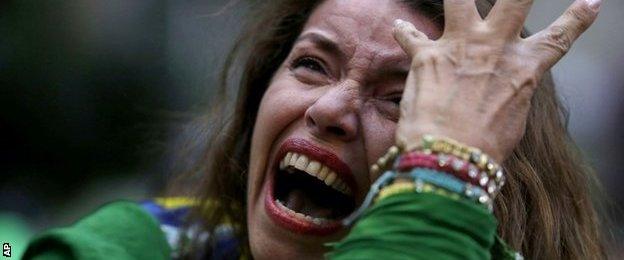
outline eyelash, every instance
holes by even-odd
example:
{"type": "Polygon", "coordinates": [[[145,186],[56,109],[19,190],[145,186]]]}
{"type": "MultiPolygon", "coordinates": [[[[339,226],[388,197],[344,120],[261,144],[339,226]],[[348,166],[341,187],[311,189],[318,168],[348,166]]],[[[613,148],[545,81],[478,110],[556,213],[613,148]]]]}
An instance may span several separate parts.
{"type": "Polygon", "coordinates": [[[402,99],[402,95],[398,95],[400,96],[396,96],[388,98],[387,100],[392,102],[396,104],[397,105],[399,105],[402,99]]]}
{"type": "Polygon", "coordinates": [[[293,61],[290,68],[294,69],[299,68],[297,67],[303,66],[307,69],[326,75],[327,75],[327,73],[323,66],[321,62],[315,58],[314,58],[307,56],[303,56],[305,57],[298,58],[293,61]]]}

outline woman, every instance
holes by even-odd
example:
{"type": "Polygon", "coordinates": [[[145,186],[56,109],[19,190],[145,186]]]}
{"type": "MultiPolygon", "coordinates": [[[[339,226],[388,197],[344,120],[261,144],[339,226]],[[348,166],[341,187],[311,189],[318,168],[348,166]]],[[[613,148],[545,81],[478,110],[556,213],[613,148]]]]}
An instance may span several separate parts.
{"type": "MultiPolygon", "coordinates": [[[[469,0],[438,1],[428,0],[305,1],[283,0],[265,4],[228,61],[245,61],[233,113],[226,104],[203,120],[196,133],[208,138],[207,142],[195,135],[188,151],[202,151],[191,177],[183,177],[172,191],[178,194],[196,186],[201,203],[188,223],[198,223],[202,233],[191,227],[191,241],[173,241],[184,248],[177,256],[230,257],[239,253],[255,258],[351,258],[381,256],[403,258],[484,258],[514,255],[504,251],[511,248],[531,259],[583,259],[604,258],[597,220],[588,192],[594,177],[578,155],[566,131],[564,112],[559,104],[548,70],[568,51],[572,43],[596,18],[601,0],[577,0],[551,26],[530,37],[521,30],[532,0],[473,1],[469,0]],[[473,203],[467,191],[460,193],[435,181],[438,175],[461,178],[462,169],[432,165],[437,175],[427,175],[426,158],[453,156],[459,162],[462,154],[426,146],[427,140],[489,155],[486,167],[501,165],[506,173],[505,184],[492,176],[474,190],[488,192],[473,203]],[[379,194],[368,190],[383,172],[386,168],[393,177],[379,194]],[[478,205],[495,198],[492,213],[478,205]],[[341,221],[358,218],[352,228],[343,227],[341,221]],[[374,205],[368,205],[367,194],[378,199],[374,205]],[[418,185],[416,189],[400,189],[400,185],[418,185]],[[395,144],[402,149],[391,149],[390,156],[384,153],[395,144]],[[363,215],[355,209],[369,207],[363,215]],[[235,230],[227,233],[224,222],[235,230]],[[235,247],[226,253],[224,247],[235,247]]],[[[72,249],[72,242],[57,233],[54,238],[44,236],[30,247],[27,257],[45,253],[52,240],[72,249]]],[[[134,241],[142,246],[119,246],[128,252],[164,243],[160,241],[134,241]]],[[[230,70],[223,73],[222,101],[228,95],[230,70]]],[[[93,216],[80,226],[89,226],[89,232],[102,232],[93,216]]],[[[480,165],[479,161],[466,156],[464,165],[480,165]]],[[[132,233],[136,225],[115,224],[132,233]]],[[[124,204],[125,210],[141,215],[140,210],[124,204]]],[[[154,230],[128,237],[150,236],[154,230]]],[[[151,213],[162,211],[164,207],[152,206],[151,213]]],[[[468,184],[473,176],[465,175],[462,183],[468,184]]]]}

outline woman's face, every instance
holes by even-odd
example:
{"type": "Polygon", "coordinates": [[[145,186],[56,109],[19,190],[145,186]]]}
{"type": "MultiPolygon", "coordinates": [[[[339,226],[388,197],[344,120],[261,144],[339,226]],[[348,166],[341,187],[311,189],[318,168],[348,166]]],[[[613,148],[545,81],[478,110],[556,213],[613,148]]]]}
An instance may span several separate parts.
{"type": "Polygon", "coordinates": [[[371,176],[368,169],[394,142],[395,127],[399,116],[399,104],[405,79],[410,66],[410,60],[392,37],[392,22],[398,18],[411,22],[431,38],[438,38],[441,32],[429,19],[395,0],[328,0],[315,9],[286,59],[276,72],[261,102],[252,138],[248,192],[248,225],[251,250],[255,258],[320,258],[326,250],[323,243],[339,240],[347,231],[339,226],[339,220],[349,214],[361,203],[371,184],[377,176],[371,176]]]}

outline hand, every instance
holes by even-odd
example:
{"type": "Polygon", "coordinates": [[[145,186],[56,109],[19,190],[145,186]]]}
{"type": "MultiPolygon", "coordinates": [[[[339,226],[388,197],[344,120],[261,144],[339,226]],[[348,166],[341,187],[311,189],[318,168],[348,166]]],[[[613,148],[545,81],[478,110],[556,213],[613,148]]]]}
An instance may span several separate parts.
{"type": "Polygon", "coordinates": [[[533,0],[499,0],[485,19],[479,17],[474,0],[444,0],[445,31],[439,40],[431,40],[410,23],[399,20],[395,21],[394,36],[406,53],[412,57],[412,66],[406,82],[401,103],[401,115],[396,134],[397,143],[410,147],[418,143],[423,134],[442,135],[481,149],[499,162],[503,161],[520,141],[524,133],[532,96],[539,84],[544,73],[552,67],[570,48],[573,42],[590,26],[597,16],[601,0],[576,0],[563,15],[547,28],[528,38],[520,38],[522,28],[533,0]]]}

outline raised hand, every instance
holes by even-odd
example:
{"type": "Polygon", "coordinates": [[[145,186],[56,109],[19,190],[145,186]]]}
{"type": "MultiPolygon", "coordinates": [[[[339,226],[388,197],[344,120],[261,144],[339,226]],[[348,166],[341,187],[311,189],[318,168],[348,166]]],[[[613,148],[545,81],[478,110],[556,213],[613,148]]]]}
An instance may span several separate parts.
{"type": "Polygon", "coordinates": [[[401,116],[396,134],[396,142],[409,148],[415,145],[423,134],[432,134],[446,136],[481,149],[500,162],[508,156],[523,136],[532,97],[544,73],[565,55],[573,43],[594,21],[600,8],[601,0],[577,0],[549,27],[527,38],[521,38],[522,27],[532,4],[532,0],[499,0],[485,19],[479,17],[474,0],[444,0],[445,28],[442,38],[431,40],[423,33],[417,30],[411,23],[399,20],[395,21],[394,36],[406,53],[412,57],[412,66],[406,82],[401,103],[401,116]]]}

